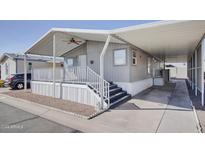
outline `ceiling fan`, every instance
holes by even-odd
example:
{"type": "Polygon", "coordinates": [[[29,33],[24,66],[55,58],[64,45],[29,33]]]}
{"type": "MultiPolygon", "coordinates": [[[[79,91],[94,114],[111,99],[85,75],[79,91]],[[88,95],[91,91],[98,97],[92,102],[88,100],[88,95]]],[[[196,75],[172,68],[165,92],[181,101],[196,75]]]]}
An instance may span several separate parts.
{"type": "Polygon", "coordinates": [[[63,41],[68,43],[66,44],[69,44],[73,43],[79,45],[83,42],[82,41],[74,40],[76,39],[72,38],[69,40],[63,40],[63,41]]]}

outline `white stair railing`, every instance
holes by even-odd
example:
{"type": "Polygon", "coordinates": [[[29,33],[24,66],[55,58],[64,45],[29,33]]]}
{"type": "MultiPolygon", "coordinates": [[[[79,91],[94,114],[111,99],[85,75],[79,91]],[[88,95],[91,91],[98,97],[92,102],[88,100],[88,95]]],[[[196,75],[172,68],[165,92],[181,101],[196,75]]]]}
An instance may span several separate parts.
{"type": "Polygon", "coordinates": [[[110,83],[105,80],[98,74],[90,68],[87,66],[77,66],[75,67],[69,67],[65,69],[65,75],[64,82],[78,83],[82,83],[87,84],[90,88],[94,90],[94,92],[98,94],[101,98],[102,103],[105,102],[108,104],[108,108],[110,105],[110,94],[109,89],[110,83]]]}
{"type": "Polygon", "coordinates": [[[87,67],[87,85],[89,86],[101,97],[102,103],[105,102],[107,102],[109,108],[110,104],[110,90],[109,92],[110,83],[103,79],[101,76],[91,69],[92,68],[87,67]]]}

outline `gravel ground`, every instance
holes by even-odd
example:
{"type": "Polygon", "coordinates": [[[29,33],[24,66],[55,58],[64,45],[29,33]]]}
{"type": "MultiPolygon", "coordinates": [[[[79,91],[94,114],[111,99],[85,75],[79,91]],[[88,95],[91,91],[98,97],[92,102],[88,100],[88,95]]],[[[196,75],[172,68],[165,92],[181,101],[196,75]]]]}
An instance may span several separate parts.
{"type": "Polygon", "coordinates": [[[27,100],[33,102],[38,103],[44,105],[50,106],[56,108],[70,112],[71,112],[85,116],[89,116],[95,113],[96,112],[95,108],[91,106],[78,103],[75,103],[67,100],[57,99],[59,98],[54,98],[46,96],[39,95],[31,93],[31,91],[30,90],[26,91],[22,90],[11,90],[13,91],[5,92],[3,93],[10,96],[18,98],[27,100]]]}
{"type": "Polygon", "coordinates": [[[194,106],[196,110],[197,115],[201,126],[202,127],[202,131],[204,134],[205,130],[205,106],[202,106],[201,103],[201,96],[199,92],[198,95],[199,96],[195,96],[194,92],[189,85],[188,82],[186,82],[187,84],[188,89],[190,98],[191,99],[194,106]]]}

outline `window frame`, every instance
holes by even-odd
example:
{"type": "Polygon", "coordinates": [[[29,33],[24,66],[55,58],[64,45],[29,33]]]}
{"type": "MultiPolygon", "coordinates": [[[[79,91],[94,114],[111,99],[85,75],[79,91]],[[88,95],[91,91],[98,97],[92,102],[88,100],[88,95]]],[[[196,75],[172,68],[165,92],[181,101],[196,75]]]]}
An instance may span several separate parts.
{"type": "Polygon", "coordinates": [[[114,49],[113,52],[113,65],[116,66],[123,66],[127,65],[127,48],[120,48],[118,49],[114,49]],[[117,51],[121,51],[119,50],[124,50],[125,52],[125,63],[123,64],[116,64],[115,61],[115,52],[117,51]]]}
{"type": "Polygon", "coordinates": [[[136,50],[132,50],[132,61],[131,61],[133,66],[136,66],[138,63],[137,57],[136,50]],[[135,60],[135,64],[134,65],[133,60],[135,60]],[[134,58],[134,54],[135,52],[135,56],[134,58]]]}
{"type": "Polygon", "coordinates": [[[73,57],[69,57],[69,59],[68,57],[66,61],[68,61],[66,62],[68,67],[73,67],[74,65],[74,58],[73,57]],[[69,65],[68,62],[69,60],[72,60],[72,65],[69,65]]]}

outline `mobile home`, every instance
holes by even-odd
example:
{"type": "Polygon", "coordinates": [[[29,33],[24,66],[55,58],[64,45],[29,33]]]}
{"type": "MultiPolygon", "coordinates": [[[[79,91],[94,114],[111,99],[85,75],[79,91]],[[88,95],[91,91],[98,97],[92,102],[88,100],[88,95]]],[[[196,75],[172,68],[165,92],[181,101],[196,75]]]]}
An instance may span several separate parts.
{"type": "MultiPolygon", "coordinates": [[[[52,29],[41,38],[31,47],[27,50],[25,54],[35,54],[53,56],[53,65],[52,69],[48,69],[47,72],[36,69],[33,70],[32,88],[32,92],[45,95],[69,100],[94,106],[99,109],[104,109],[123,101],[156,84],[164,85],[164,71],[166,68],[166,62],[169,62],[170,57],[176,56],[186,55],[188,62],[197,48],[204,52],[204,39],[205,21],[164,21],[153,23],[112,30],[92,30],[78,29],[58,28],[52,29]],[[63,69],[57,69],[55,63],[55,56],[59,56],[64,58],[64,65],[63,69]],[[45,74],[50,74],[49,76],[45,74]]],[[[190,83],[198,88],[203,95],[204,87],[202,79],[196,85],[194,80],[190,77],[189,72],[190,66],[188,65],[187,73],[190,83]]],[[[199,72],[205,70],[202,69],[198,71],[198,78],[201,76],[199,72]]],[[[200,67],[203,67],[200,62],[200,67]]],[[[195,74],[192,71],[192,76],[195,74]]]]}

